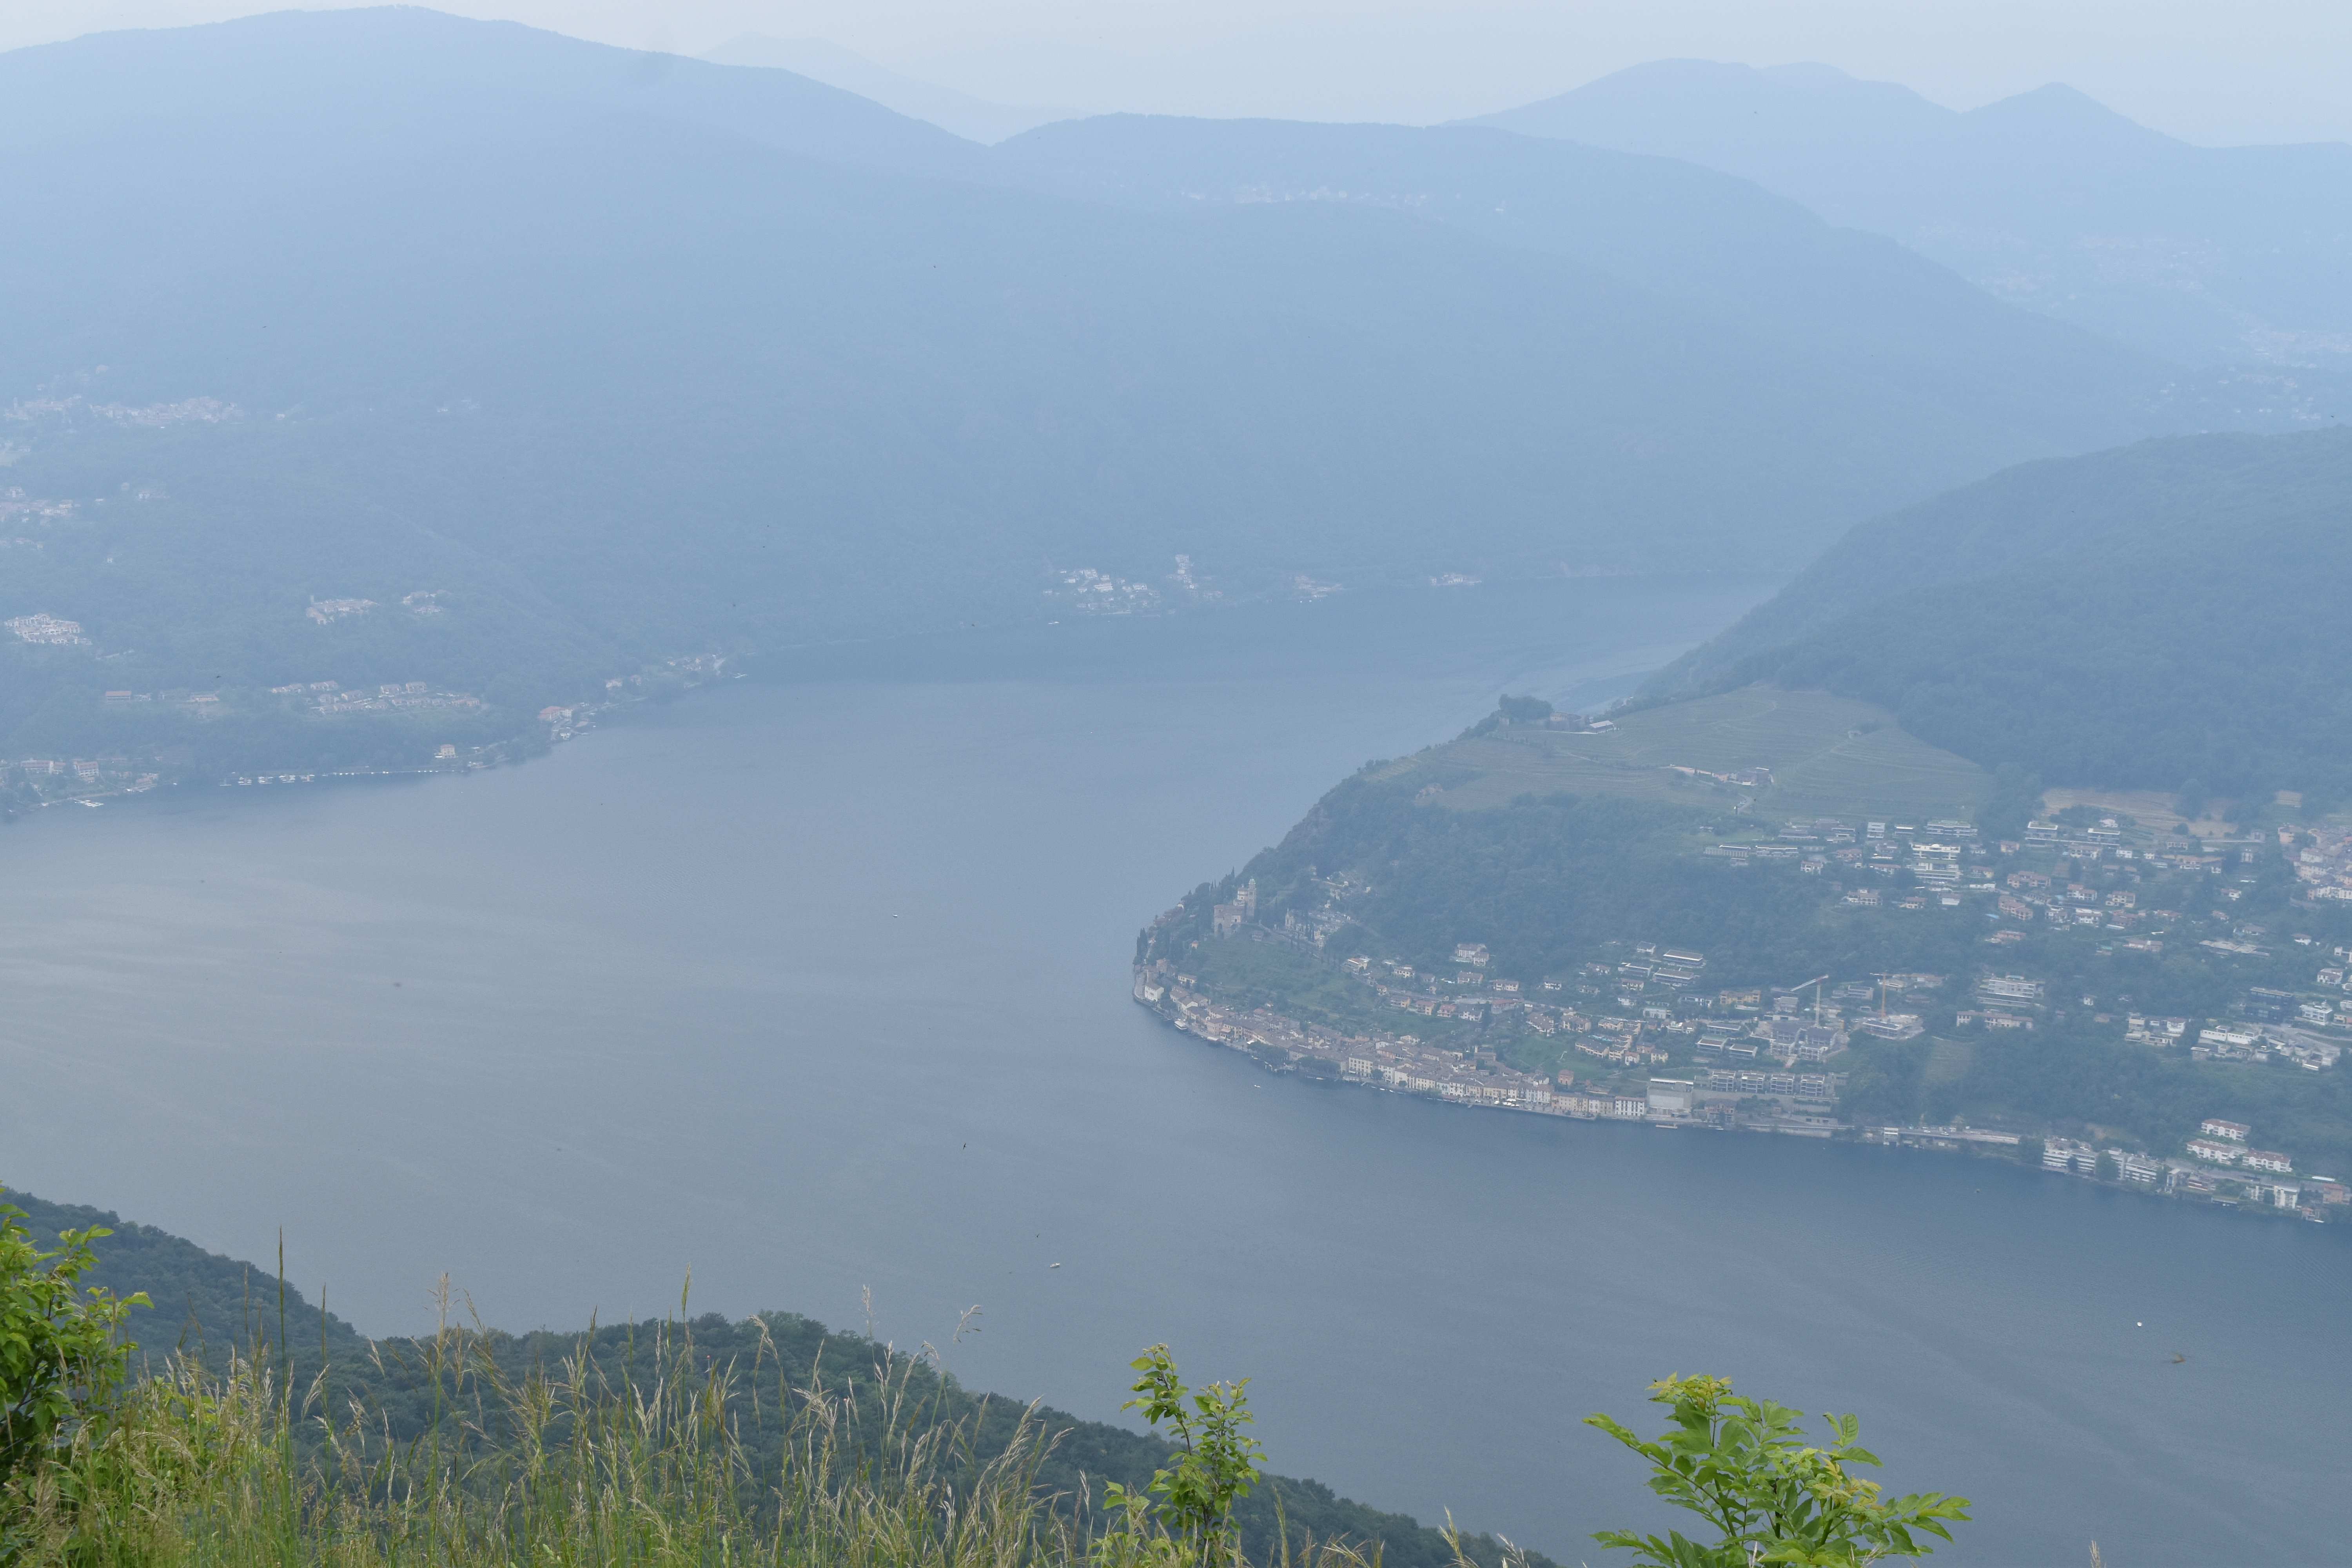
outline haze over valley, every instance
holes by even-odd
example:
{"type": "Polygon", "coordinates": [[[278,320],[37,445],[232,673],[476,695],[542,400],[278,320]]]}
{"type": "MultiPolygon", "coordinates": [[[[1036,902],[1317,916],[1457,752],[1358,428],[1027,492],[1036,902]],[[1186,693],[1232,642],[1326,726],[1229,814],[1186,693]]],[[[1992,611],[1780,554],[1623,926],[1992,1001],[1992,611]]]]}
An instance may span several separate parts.
{"type": "MultiPolygon", "coordinates": [[[[2058,81],[1971,100],[1754,47],[1719,17],[1720,58],[1611,62],[1501,110],[1369,118],[1181,115],[1118,74],[927,72],[984,46],[898,5],[899,47],[751,0],[693,7],[655,48],[607,43],[627,10],[544,5],[522,21],[356,5],[89,32],[1,33],[0,246],[0,1184],[1,1345],[0,1557],[144,1564],[210,1551],[389,1562],[850,1560],[981,1567],[1538,1568],[1572,1562],[2326,1563],[2338,1542],[2352,1052],[2352,143],[2200,144],[2058,81]],[[1701,1498],[1644,1433],[1664,1422],[1717,1468],[1701,1498]]],[[[1330,29],[1329,98],[1381,37],[1492,25],[1363,14],[1330,29]]],[[[1106,8],[1099,43],[1171,60],[1171,22],[1106,8]]],[[[2130,80],[2122,35],[2101,36],[2084,79],[2130,80]]],[[[2004,82],[2047,46],[2021,23],[2004,82]]]]}
{"type": "Polygon", "coordinates": [[[1047,125],[989,150],[783,70],[640,58],[526,29],[408,11],[360,11],[106,36],[0,56],[20,233],[5,262],[12,296],[46,301],[5,348],[12,405],[10,609],[76,622],[91,654],[18,666],[5,714],[12,751],[110,749],[103,692],[217,694],[238,724],[178,739],[216,772],[365,753],[283,729],[270,688],[411,682],[481,696],[512,721],[684,652],[773,650],[809,641],[1458,576],[1790,572],[1851,524],[2011,464],[2181,428],[2292,428],[2324,417],[2296,377],[2176,363],[2002,302],[1917,255],[1692,164],[1483,131],[1109,118],[1047,125]],[[405,605],[421,594],[439,614],[357,611],[320,630],[313,604],[405,605]]]}

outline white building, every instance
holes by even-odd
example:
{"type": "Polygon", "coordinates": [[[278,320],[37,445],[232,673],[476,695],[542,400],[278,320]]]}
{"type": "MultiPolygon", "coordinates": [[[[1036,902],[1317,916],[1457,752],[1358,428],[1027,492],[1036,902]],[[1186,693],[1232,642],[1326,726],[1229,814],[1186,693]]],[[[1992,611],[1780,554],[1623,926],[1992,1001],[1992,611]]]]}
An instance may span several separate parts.
{"type": "Polygon", "coordinates": [[[1653,1078],[1647,1081],[1646,1108],[1649,1114],[1688,1114],[1695,1105],[1695,1083],[1690,1080],[1653,1078]]]}
{"type": "Polygon", "coordinates": [[[2000,976],[1989,976],[1979,982],[1978,989],[1982,995],[2013,1001],[2038,1001],[2043,994],[2043,983],[2013,974],[2000,976]]]}

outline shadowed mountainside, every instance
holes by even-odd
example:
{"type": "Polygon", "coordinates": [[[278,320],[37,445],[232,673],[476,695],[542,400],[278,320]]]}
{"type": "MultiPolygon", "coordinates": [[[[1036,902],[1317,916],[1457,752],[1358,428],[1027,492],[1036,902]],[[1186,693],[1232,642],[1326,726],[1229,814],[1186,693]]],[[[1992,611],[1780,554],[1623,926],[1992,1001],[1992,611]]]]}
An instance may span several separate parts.
{"type": "Polygon", "coordinates": [[[2155,441],[2089,457],[2030,464],[1855,530],[1773,599],[1654,679],[1654,698],[1725,689],[1759,679],[1835,691],[1890,709],[1909,732],[1989,767],[2016,763],[2053,783],[2173,790],[2192,780],[2228,795],[2290,789],[2334,801],[2352,793],[2352,714],[2336,673],[2352,662],[2352,623],[2340,609],[2352,583],[2352,430],[2284,437],[2210,436],[2155,441]]]}
{"type": "MultiPolygon", "coordinates": [[[[106,1226],[116,1234],[97,1243],[100,1265],[84,1281],[122,1295],[146,1291],[154,1309],[134,1311],[131,1331],[151,1357],[183,1349],[217,1363],[233,1350],[280,1367],[298,1389],[321,1379],[326,1408],[339,1412],[355,1399],[397,1440],[423,1435],[435,1422],[436,1351],[431,1340],[368,1340],[290,1285],[282,1287],[272,1270],[211,1253],[184,1239],[95,1209],[0,1191],[0,1200],[25,1211],[36,1244],[53,1247],[59,1229],[106,1226]]],[[[677,1371],[677,1350],[687,1344],[697,1370],[732,1367],[740,1382],[758,1365],[762,1380],[871,1394],[889,1349],[862,1336],[835,1333],[797,1314],[775,1312],[733,1323],[715,1313],[684,1321],[604,1325],[584,1333],[541,1331],[518,1335],[491,1331],[462,1337],[468,1353],[488,1355],[509,1382],[584,1353],[602,1376],[650,1388],[677,1371]]],[[[1412,1568],[1444,1568],[1454,1558],[1440,1531],[1339,1497],[1318,1481],[1272,1477],[1237,1509],[1249,1552],[1260,1562],[1277,1537],[1277,1503],[1295,1542],[1301,1533],[1381,1542],[1384,1561],[1412,1568]]],[[[1037,1474],[1041,1489],[1066,1500],[1087,1487],[1097,1500],[1106,1479],[1140,1486],[1171,1451],[1166,1439],[1039,1406],[1034,1415],[1055,1444],[1037,1474]]],[[[1011,1443],[1026,1406],[1002,1396],[972,1393],[926,1363],[908,1368],[902,1356],[895,1364],[916,1395],[908,1405],[930,1424],[968,1423],[983,1462],[1011,1443]]],[[[781,1458],[780,1402],[743,1398],[735,1412],[760,1472],[771,1472],[781,1458]]],[[[1482,1568],[1503,1568],[1497,1542],[1465,1536],[1464,1546],[1482,1568]]],[[[1122,1379],[1125,1368],[1105,1368],[1106,1379],[1122,1379]]]]}

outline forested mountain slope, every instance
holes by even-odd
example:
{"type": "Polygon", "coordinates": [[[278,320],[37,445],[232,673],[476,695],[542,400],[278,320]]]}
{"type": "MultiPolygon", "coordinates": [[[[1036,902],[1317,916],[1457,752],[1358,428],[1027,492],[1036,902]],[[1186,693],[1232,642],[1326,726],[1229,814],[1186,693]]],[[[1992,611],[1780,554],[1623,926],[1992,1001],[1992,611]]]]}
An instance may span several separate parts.
{"type": "Polygon", "coordinates": [[[1832,222],[1889,236],[2013,302],[2179,360],[2324,363],[2343,374],[2345,332],[2352,327],[2352,147],[2342,143],[2214,148],[2195,146],[2136,124],[2071,89],[2052,85],[1960,113],[1895,84],[1859,80],[1824,65],[1756,67],[1674,59],[1632,68],[1556,97],[1475,121],[1524,133],[1679,158],[1748,178],[1804,204],[1832,222]]]}
{"type": "Polygon", "coordinates": [[[2341,678],[2352,660],[2352,430],[2287,437],[2211,436],[2156,441],[2084,458],[2031,464],[1855,530],[1780,595],[1652,683],[1661,697],[1766,680],[1835,691],[1887,707],[1911,733],[1990,767],[2014,763],[2050,782],[2171,790],[2193,781],[2221,794],[2263,796],[2284,788],[2338,800],[2352,793],[2352,701],[2341,678]]]}
{"type": "Polygon", "coordinates": [[[1263,205],[1335,205],[1459,227],[1503,243],[1566,257],[1705,311],[1729,329],[1768,339],[1833,369],[1843,382],[1933,396],[1970,426],[2070,447],[2180,420],[2230,419],[2200,386],[2116,344],[2003,304],[1937,265],[1878,237],[1831,226],[1793,202],[1693,163],[1510,135],[1492,130],[1115,115],[1060,122],[1019,136],[994,150],[993,164],[1045,189],[1170,212],[1263,205]]]}

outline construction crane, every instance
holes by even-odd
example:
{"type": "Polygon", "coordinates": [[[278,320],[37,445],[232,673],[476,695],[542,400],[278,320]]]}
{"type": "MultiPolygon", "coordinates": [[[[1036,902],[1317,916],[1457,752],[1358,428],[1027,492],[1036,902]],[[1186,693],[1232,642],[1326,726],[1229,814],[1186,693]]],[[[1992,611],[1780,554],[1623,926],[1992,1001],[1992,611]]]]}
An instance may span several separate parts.
{"type": "Polygon", "coordinates": [[[1874,976],[1878,982],[1878,1009],[1881,1019],[1886,1016],[1886,994],[1889,981],[1895,976],[1885,972],[1874,972],[1874,976]]]}
{"type": "Polygon", "coordinates": [[[1829,978],[1829,974],[1823,974],[1782,989],[1788,994],[1794,994],[1810,985],[1816,988],[1815,1010],[1817,1025],[1822,1022],[1822,1000],[1819,986],[1829,978]]]}

